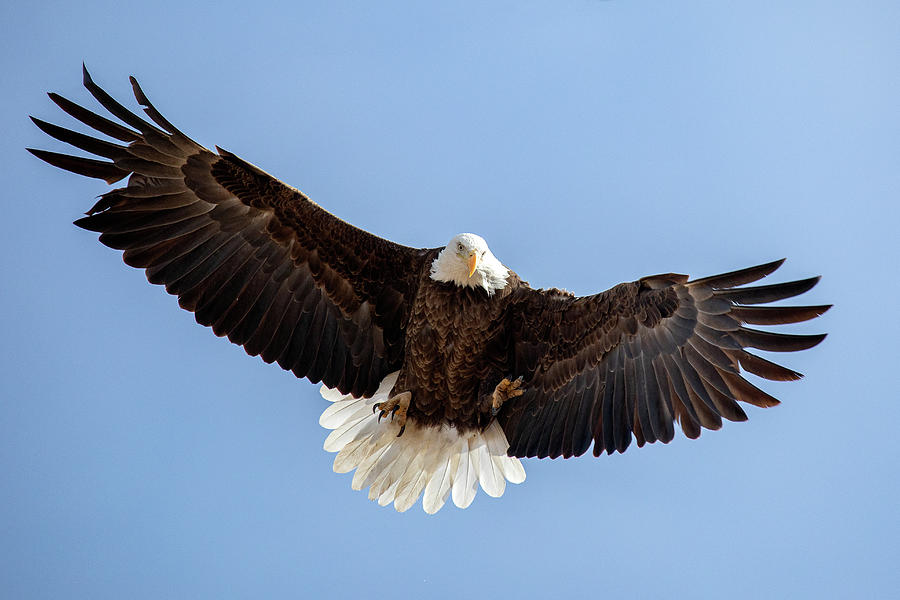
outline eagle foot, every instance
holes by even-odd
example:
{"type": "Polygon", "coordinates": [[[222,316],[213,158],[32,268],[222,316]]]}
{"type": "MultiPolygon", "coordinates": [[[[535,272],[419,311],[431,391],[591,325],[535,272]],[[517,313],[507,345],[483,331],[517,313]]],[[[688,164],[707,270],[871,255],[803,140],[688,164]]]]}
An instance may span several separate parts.
{"type": "Polygon", "coordinates": [[[397,435],[398,438],[404,433],[407,419],[407,413],[412,396],[411,392],[407,391],[399,394],[382,403],[377,403],[373,405],[373,413],[380,411],[377,421],[390,415],[392,422],[395,421],[400,425],[400,429],[397,435]]]}
{"type": "Polygon", "coordinates": [[[509,399],[520,396],[525,392],[521,388],[523,381],[523,377],[521,376],[511,382],[507,377],[498,383],[492,395],[492,401],[491,412],[492,416],[496,416],[505,402],[509,399]]]}

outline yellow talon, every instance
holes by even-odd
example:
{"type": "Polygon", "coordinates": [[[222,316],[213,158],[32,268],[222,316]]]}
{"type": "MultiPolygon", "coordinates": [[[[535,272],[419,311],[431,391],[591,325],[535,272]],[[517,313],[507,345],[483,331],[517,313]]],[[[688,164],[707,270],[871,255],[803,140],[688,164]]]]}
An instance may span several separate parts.
{"type": "Polygon", "coordinates": [[[385,417],[390,413],[392,422],[395,421],[400,425],[400,430],[398,436],[402,435],[405,430],[407,419],[407,414],[411,399],[411,392],[407,391],[390,398],[386,402],[373,404],[373,412],[380,411],[377,421],[380,423],[381,418],[385,417]]]}

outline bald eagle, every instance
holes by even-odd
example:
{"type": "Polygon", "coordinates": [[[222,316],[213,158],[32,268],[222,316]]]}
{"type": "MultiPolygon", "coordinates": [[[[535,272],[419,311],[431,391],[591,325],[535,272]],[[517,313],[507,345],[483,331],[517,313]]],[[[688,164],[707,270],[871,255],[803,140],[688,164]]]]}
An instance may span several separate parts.
{"type": "Polygon", "coordinates": [[[797,380],[801,374],[746,351],[748,347],[771,351],[798,351],[817,345],[825,335],[787,335],[746,327],[801,322],[823,314],[830,306],[764,306],[809,291],[819,278],[769,285],[745,286],[775,271],[784,260],[699,279],[672,273],[650,276],[584,298],[556,289],[534,289],[494,256],[483,238],[467,232],[456,236],[443,248],[418,249],[396,244],[339,220],[298,191],[226,150],[210,151],[190,139],[160,114],[131,77],[134,94],[150,122],[127,109],[96,85],[84,70],[84,86],[118,123],[51,92],[50,98],[66,113],[116,142],[92,137],[31,117],[51,137],[98,156],[101,160],[28,149],[49,164],[112,184],[127,177],[127,184],[105,193],[76,225],[100,234],[100,243],[122,251],[125,263],[145,270],[149,282],[163,285],[197,321],[262,359],[322,385],[321,394],[331,402],[319,422],[330,430],[324,449],[336,453],[334,471],[354,472],[352,488],[369,490],[369,498],[404,512],[423,496],[423,510],[434,514],[450,499],[462,509],[471,503],[479,486],[490,496],[502,496],[507,482],[520,483],[525,479],[520,457],[579,457],[593,445],[593,454],[624,452],[630,445],[672,441],[677,421],[687,438],[698,438],[702,428],[719,429],[723,420],[746,421],[740,402],[768,408],[779,401],[742,378],[742,370],[770,380],[797,380]]]}

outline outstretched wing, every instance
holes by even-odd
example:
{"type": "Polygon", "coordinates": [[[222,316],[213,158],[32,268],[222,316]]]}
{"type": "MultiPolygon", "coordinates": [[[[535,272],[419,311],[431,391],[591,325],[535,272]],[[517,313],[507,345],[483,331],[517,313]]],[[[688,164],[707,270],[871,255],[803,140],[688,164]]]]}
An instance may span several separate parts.
{"type": "Polygon", "coordinates": [[[790,335],[750,329],[746,324],[770,325],[801,322],[823,314],[830,306],[754,306],[800,295],[814,286],[819,278],[757,287],[738,287],[766,276],[782,264],[782,260],[751,268],[691,281],[685,275],[666,274],[619,285],[598,295],[577,298],[557,291],[523,289],[509,303],[510,367],[513,374],[525,377],[526,393],[505,405],[498,418],[510,442],[509,454],[520,457],[567,457],[581,455],[594,443],[594,454],[626,451],[634,434],[638,443],[673,440],[676,420],[688,438],[698,438],[702,428],[719,429],[723,418],[734,421],[747,420],[738,401],[768,408],[779,401],[742,378],[740,369],[771,380],[797,380],[802,375],[746,351],[747,346],[767,351],[798,351],[817,345],[826,335],[790,335]]]}
{"type": "Polygon", "coordinates": [[[99,88],[84,70],[84,85],[98,102],[126,125],[104,118],[54,93],[49,96],[64,111],[100,133],[125,143],[118,144],[65,129],[33,118],[38,127],[53,137],[108,160],[99,160],[29,149],[36,156],[57,167],[113,183],[128,176],[127,185],[104,194],[77,226],[101,233],[100,242],[123,251],[126,264],[145,269],[149,282],[165,285],[167,292],[178,296],[181,307],[194,312],[197,321],[268,362],[274,362],[298,375],[357,396],[373,394],[384,375],[399,368],[403,353],[403,337],[411,300],[427,251],[401,246],[347,224],[312,202],[305,195],[228,152],[213,153],[187,137],[164,118],[147,99],[135,79],[130,78],[135,96],[155,125],[135,115],[99,88]]]}

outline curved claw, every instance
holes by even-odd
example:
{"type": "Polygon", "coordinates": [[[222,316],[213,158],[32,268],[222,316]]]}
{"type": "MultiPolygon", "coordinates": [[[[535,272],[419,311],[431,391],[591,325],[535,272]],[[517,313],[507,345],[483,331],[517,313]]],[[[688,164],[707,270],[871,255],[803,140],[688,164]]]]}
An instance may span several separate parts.
{"type": "Polygon", "coordinates": [[[491,409],[491,413],[492,417],[496,416],[500,411],[504,403],[513,398],[521,396],[525,393],[522,387],[524,380],[524,376],[518,376],[515,380],[511,381],[505,378],[498,383],[492,396],[491,409]]]}
{"type": "Polygon", "coordinates": [[[405,392],[397,395],[385,402],[380,403],[373,405],[373,415],[376,410],[380,410],[377,421],[379,424],[382,419],[390,415],[392,422],[397,421],[400,426],[398,437],[404,433],[407,420],[407,411],[409,407],[411,396],[411,392],[405,392]]]}

